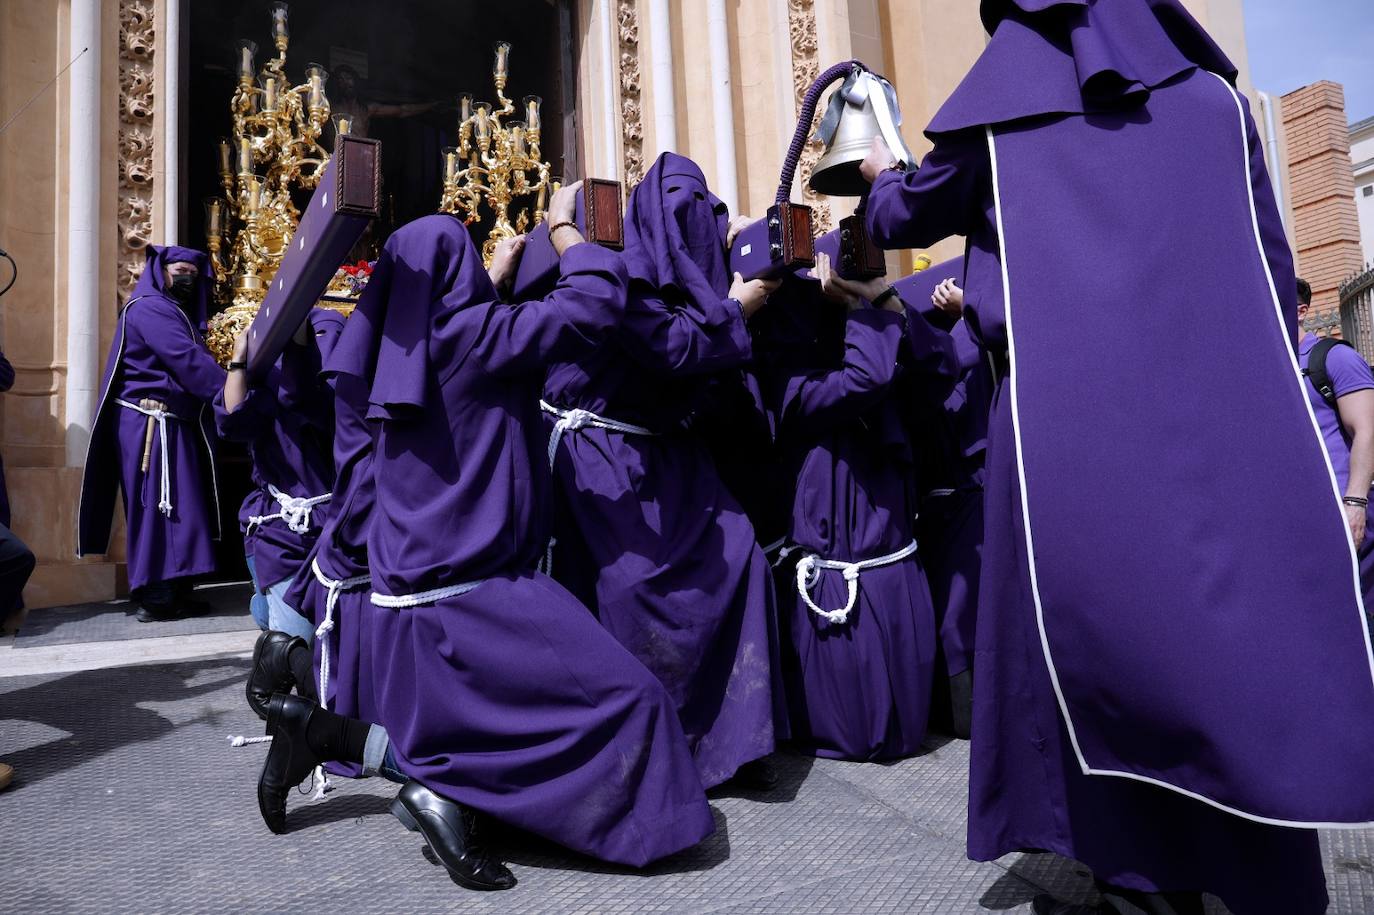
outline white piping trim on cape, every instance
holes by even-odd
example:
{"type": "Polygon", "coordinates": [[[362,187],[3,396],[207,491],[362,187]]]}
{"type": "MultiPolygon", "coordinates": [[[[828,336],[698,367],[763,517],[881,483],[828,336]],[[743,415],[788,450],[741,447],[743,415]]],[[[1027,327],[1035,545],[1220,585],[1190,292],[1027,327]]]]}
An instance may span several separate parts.
{"type": "MultiPolygon", "coordinates": [[[[1083,755],[1053,661],[1044,623],[1044,610],[1040,594],[1033,542],[1020,424],[1011,292],[995,140],[992,125],[984,127],[987,138],[1003,293],[1009,367],[1008,382],[1029,576],[1042,649],[1053,688],[1075,754],[1084,775],[1117,777],[1153,785],[1182,795],[1243,819],[1271,826],[1307,829],[1362,829],[1374,826],[1372,822],[1303,822],[1266,817],[1235,808],[1200,794],[1162,780],[1132,772],[1091,767],[1083,755]]],[[[1222,76],[1212,73],[1230,92],[1239,114],[1242,148],[1245,154],[1243,165],[1252,226],[1260,260],[1263,266],[1281,333],[1286,337],[1282,311],[1264,250],[1259,228],[1249,161],[1249,146],[1242,104],[1234,89],[1222,76]]],[[[1360,590],[1358,562],[1353,543],[1350,543],[1355,595],[1361,614],[1359,624],[1370,660],[1371,680],[1374,684],[1374,660],[1368,628],[1365,624],[1363,599],[1360,590]]],[[[1336,507],[1340,506],[1340,495],[1329,459],[1323,446],[1322,451],[1332,484],[1336,507]]],[[[1320,430],[1309,400],[1302,391],[1314,434],[1320,443],[1320,430]]],[[[1296,382],[1300,385],[1302,380],[1296,359],[1289,348],[1288,353],[1296,382]]],[[[1342,532],[1345,527],[1342,511],[1342,532]]]]}

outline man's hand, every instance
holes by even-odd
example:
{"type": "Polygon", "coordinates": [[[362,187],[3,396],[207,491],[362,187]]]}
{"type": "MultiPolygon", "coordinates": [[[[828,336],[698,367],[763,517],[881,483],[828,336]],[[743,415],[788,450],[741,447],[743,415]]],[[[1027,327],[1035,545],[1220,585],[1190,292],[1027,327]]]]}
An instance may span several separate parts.
{"type": "Polygon", "coordinates": [[[495,248],[491,265],[487,270],[493,284],[503,295],[508,291],[516,272],[526,239],[524,234],[501,240],[495,248]]]}
{"type": "Polygon", "coordinates": [[[947,278],[937,286],[932,296],[932,303],[938,308],[952,315],[958,316],[962,313],[964,302],[963,293],[952,278],[947,278]]]}
{"type": "Polygon", "coordinates": [[[758,279],[745,281],[740,273],[736,272],[729,292],[728,297],[736,300],[740,303],[746,319],[751,317],[765,304],[767,297],[779,287],[781,280],[768,280],[758,279]]]}
{"type": "Polygon", "coordinates": [[[1366,533],[1367,515],[1365,506],[1351,505],[1344,505],[1347,522],[1353,543],[1357,549],[1362,545],[1366,533]]]}
{"type": "Polygon", "coordinates": [[[897,164],[897,160],[881,136],[874,136],[869,152],[860,165],[860,170],[863,177],[870,184],[875,181],[879,174],[897,164]]]}
{"type": "Polygon", "coordinates": [[[250,326],[245,326],[235,337],[233,349],[231,357],[231,362],[242,362],[246,361],[250,326]]]}
{"type": "MultiPolygon", "coordinates": [[[[888,284],[884,276],[861,281],[844,279],[836,272],[828,255],[820,252],[812,275],[820,281],[824,294],[843,303],[851,310],[861,308],[864,300],[872,302],[887,289],[888,284]]],[[[893,296],[882,306],[899,313],[904,307],[899,299],[893,296]]]]}
{"type": "Polygon", "coordinates": [[[550,239],[557,253],[561,257],[567,249],[586,240],[575,226],[564,225],[556,230],[552,227],[574,222],[576,211],[576,196],[583,186],[582,180],[561,188],[555,193],[550,201],[547,218],[551,229],[550,239]]]}
{"type": "Polygon", "coordinates": [[[735,239],[738,235],[740,231],[755,221],[753,218],[745,216],[735,216],[730,222],[727,230],[726,241],[726,249],[731,248],[735,239]]]}

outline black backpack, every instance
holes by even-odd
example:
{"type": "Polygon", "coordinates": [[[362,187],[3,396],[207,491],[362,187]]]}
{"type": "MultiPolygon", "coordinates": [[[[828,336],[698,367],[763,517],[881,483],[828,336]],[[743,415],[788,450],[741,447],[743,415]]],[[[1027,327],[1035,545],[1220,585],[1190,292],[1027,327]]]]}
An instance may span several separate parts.
{"type": "Polygon", "coordinates": [[[1339,345],[1354,347],[1348,340],[1324,337],[1315,344],[1309,354],[1307,368],[1302,371],[1303,375],[1309,379],[1325,403],[1335,409],[1337,398],[1330,376],[1326,369],[1327,358],[1330,351],[1339,345]]]}

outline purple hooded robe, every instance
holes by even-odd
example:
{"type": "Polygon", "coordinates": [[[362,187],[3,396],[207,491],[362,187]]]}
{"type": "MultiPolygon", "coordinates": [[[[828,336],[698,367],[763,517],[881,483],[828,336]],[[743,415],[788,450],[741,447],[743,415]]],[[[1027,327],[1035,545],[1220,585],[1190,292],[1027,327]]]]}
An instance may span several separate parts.
{"type": "Polygon", "coordinates": [[[625,278],[619,255],[587,243],[565,252],[559,286],[544,300],[511,305],[499,301],[464,225],[452,217],[437,214],[409,224],[391,235],[328,368],[366,383],[367,418],[374,424],[373,477],[376,495],[367,538],[373,594],[361,627],[369,633],[376,720],[387,729],[400,771],[448,797],[589,856],[636,866],[691,846],[713,831],[712,817],[670,700],[662,687],[560,584],[531,570],[547,542],[550,484],[538,399],[547,364],[577,357],[600,343],[623,314],[625,278]]]}
{"type": "Polygon", "coordinates": [[[277,362],[260,381],[251,384],[244,402],[232,414],[225,411],[222,391],[214,398],[215,420],[220,437],[248,444],[255,487],[245,498],[238,514],[246,552],[252,556],[261,590],[297,575],[315,541],[325,512],[317,505],[295,523],[305,531],[294,530],[288,518],[270,516],[282,514],[283,505],[271,494],[270,486],[290,497],[307,499],[331,493],[334,477],[332,458],[333,391],[318,379],[322,361],[343,329],[343,315],[318,307],[310,313],[311,332],[304,346],[291,341],[277,362]],[[253,518],[267,519],[254,524],[253,518]]]}
{"type": "MultiPolygon", "coordinates": [[[[932,266],[894,284],[906,302],[940,326],[950,326],[958,382],[943,403],[917,402],[908,418],[919,433],[917,462],[921,487],[918,535],[935,606],[946,673],[952,679],[972,668],[983,533],[983,488],[988,416],[991,408],[993,380],[986,356],[966,323],[939,312],[930,301],[936,285],[950,277],[963,287],[963,257],[932,266]]],[[[955,702],[968,700],[965,690],[956,692],[955,702]]],[[[966,708],[958,720],[967,719],[966,708]]]]}
{"type": "Polygon", "coordinates": [[[202,340],[213,274],[208,255],[189,248],[148,246],[145,269],[120,314],[110,352],[85,464],[79,512],[77,556],[107,552],[116,491],[122,490],[127,534],[129,588],[210,572],[215,568],[213,541],[219,537],[219,514],[208,406],[223,387],[225,375],[202,340]],[[186,261],[199,267],[196,295],[184,310],[164,289],[164,266],[186,261]],[[119,401],[136,404],[145,398],[166,403],[165,435],[155,422],[148,472],[141,471],[148,419],[144,414],[120,405],[119,401]],[[170,498],[163,500],[164,484],[170,498]]]}
{"type": "Polygon", "coordinates": [[[953,342],[909,307],[904,315],[864,305],[854,311],[822,297],[815,283],[791,280],[771,298],[764,317],[771,399],[777,420],[781,473],[793,484],[787,558],[778,565],[777,587],[784,620],[784,670],[792,736],[799,746],[822,757],[858,760],[892,759],[918,753],[926,729],[936,648],[935,615],[921,560],[914,551],[917,492],[912,438],[903,418],[913,397],[941,402],[953,382],[953,342]],[[894,557],[858,573],[852,589],[844,569],[812,566],[813,560],[853,563],[894,557]],[[844,617],[823,617],[818,610],[833,613],[851,607],[844,617]]]}
{"type": "Polygon", "coordinates": [[[701,438],[683,427],[697,409],[711,402],[711,382],[748,364],[753,351],[740,304],[727,298],[724,235],[728,213],[707,188],[699,166],[684,157],[665,152],[631,194],[627,208],[625,261],[631,278],[626,317],[602,346],[549,369],[545,400],[561,410],[582,410],[653,433],[631,434],[590,425],[561,435],[553,464],[560,506],[553,573],[594,606],[603,625],[662,681],[674,701],[706,788],[726,781],[742,766],[774,749],[776,626],[769,569],[747,516],[722,481],[701,438]]]}
{"type": "Polygon", "coordinates": [[[1293,359],[1294,274],[1253,121],[1231,83],[1235,69],[1175,0],[1028,1],[1002,21],[979,61],[927,129],[937,145],[916,173],[880,175],[870,196],[869,227],[883,246],[923,246],[956,232],[969,237],[966,293],[981,340],[1011,367],[997,392],[989,433],[985,542],[977,637],[969,853],[986,860],[1016,849],[1049,849],[1084,861],[1102,880],[1138,890],[1214,891],[1236,914],[1324,912],[1326,896],[1316,833],[1277,826],[1367,823],[1374,818],[1374,793],[1365,762],[1374,756],[1374,686],[1355,563],[1335,487],[1293,359]],[[1226,341],[1178,334],[1201,304],[1228,317],[1226,341]]]}

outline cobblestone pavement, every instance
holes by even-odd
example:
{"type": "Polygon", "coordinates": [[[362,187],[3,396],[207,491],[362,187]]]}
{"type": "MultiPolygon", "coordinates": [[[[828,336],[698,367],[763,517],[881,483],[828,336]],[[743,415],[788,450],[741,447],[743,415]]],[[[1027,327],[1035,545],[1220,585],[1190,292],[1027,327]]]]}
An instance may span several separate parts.
{"type": "MultiPolygon", "coordinates": [[[[972,864],[963,855],[967,744],[936,740],[928,754],[893,765],[847,764],[785,756],[783,788],[769,797],[725,791],[712,796],[718,832],[701,846],[642,872],[604,866],[524,836],[506,838],[508,857],[521,885],[509,893],[477,894],[461,890],[386,810],[395,787],[379,780],[343,783],[322,801],[295,794],[289,805],[290,834],[273,837],[257,817],[253,791],[265,747],[229,748],[226,735],[262,733],[242,699],[247,660],[232,659],[107,669],[49,676],[0,678],[0,757],[18,769],[16,786],[0,795],[0,838],[5,873],[0,912],[43,913],[372,912],[630,913],[667,912],[1025,913],[1039,891],[1082,902],[1092,898],[1091,882],[1076,864],[1050,855],[1014,855],[994,864],[972,864]]],[[[1333,914],[1374,913],[1373,834],[1340,832],[1326,841],[1333,914]]]]}

